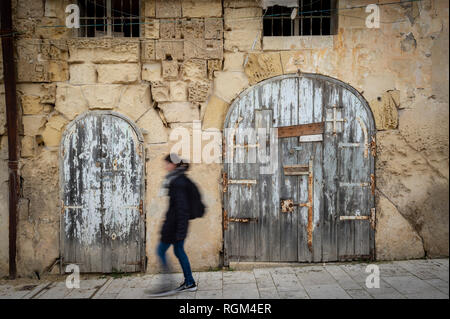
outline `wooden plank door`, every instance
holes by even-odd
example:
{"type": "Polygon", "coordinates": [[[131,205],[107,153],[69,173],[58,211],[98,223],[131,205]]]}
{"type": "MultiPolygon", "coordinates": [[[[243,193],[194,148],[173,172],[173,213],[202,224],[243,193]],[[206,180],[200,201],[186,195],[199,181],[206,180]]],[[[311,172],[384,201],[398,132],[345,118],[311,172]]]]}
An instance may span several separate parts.
{"type": "Polygon", "coordinates": [[[370,145],[375,133],[373,117],[367,104],[358,92],[342,82],[321,75],[303,74],[276,77],[262,82],[242,93],[231,105],[223,128],[235,130],[231,137],[225,136],[226,154],[232,153],[231,161],[224,164],[225,181],[224,186],[224,244],[226,260],[287,261],[313,262],[342,260],[373,255],[374,244],[372,227],[374,200],[373,192],[374,170],[374,159],[370,145]],[[279,133],[276,159],[278,170],[270,175],[259,174],[261,163],[251,164],[245,161],[251,149],[249,141],[245,148],[245,133],[240,129],[277,128],[279,133]],[[286,200],[293,204],[292,210],[282,212],[282,205],[286,200]],[[299,167],[306,170],[307,174],[289,174],[299,167]],[[229,149],[230,143],[238,148],[229,149]]]}
{"type": "Polygon", "coordinates": [[[63,205],[63,215],[61,233],[62,254],[65,264],[79,264],[81,272],[124,272],[139,271],[143,269],[144,228],[142,195],[143,177],[143,148],[135,130],[129,123],[119,116],[98,112],[94,112],[76,120],[67,130],[63,139],[62,150],[62,171],[61,178],[63,205]]]}

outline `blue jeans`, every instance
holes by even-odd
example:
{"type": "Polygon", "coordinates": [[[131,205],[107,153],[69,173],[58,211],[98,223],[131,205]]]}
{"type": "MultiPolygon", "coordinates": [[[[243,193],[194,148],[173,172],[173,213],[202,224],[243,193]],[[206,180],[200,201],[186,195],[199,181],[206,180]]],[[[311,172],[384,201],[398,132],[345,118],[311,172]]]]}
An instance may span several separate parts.
{"type": "MultiPolygon", "coordinates": [[[[185,284],[189,286],[195,283],[192,274],[189,261],[183,247],[184,245],[184,240],[173,243],[175,255],[178,259],[182,268],[185,280],[185,284]]],[[[169,248],[171,244],[160,242],[158,248],[157,252],[161,262],[165,271],[169,269],[166,257],[166,252],[169,248]]]]}

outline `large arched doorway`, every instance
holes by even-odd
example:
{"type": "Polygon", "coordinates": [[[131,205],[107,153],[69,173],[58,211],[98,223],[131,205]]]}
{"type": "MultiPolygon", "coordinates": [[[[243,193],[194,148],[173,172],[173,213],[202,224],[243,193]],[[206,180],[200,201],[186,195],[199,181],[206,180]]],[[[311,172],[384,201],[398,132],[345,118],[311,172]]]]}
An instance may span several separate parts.
{"type": "Polygon", "coordinates": [[[61,159],[60,180],[62,205],[61,228],[61,254],[64,264],[78,264],[81,272],[132,272],[144,270],[145,252],[145,219],[143,206],[144,176],[144,166],[145,160],[142,135],[132,122],[115,112],[94,111],[83,114],[70,123],[64,134],[61,144],[61,159]]]}
{"type": "Polygon", "coordinates": [[[224,164],[224,234],[225,264],[230,261],[289,261],[312,262],[374,258],[374,186],[375,126],[372,113],[364,98],[354,89],[341,81],[317,74],[301,74],[280,76],[263,81],[241,93],[230,106],[223,128],[236,131],[226,137],[226,152],[232,151],[232,161],[224,164]],[[270,128],[277,128],[277,170],[272,174],[260,174],[261,163],[248,163],[245,159],[252,150],[261,148],[261,144],[246,139],[245,128],[270,128]]]}

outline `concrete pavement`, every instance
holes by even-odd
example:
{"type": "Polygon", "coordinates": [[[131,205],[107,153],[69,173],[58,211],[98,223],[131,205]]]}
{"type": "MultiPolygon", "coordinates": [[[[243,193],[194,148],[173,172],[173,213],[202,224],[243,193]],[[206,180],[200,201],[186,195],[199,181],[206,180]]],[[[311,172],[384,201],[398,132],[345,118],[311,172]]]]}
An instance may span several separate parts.
{"type": "MultiPolygon", "coordinates": [[[[368,263],[291,264],[293,265],[259,268],[257,264],[253,270],[243,270],[200,272],[193,273],[199,289],[195,292],[184,292],[176,295],[158,298],[159,299],[223,299],[246,299],[250,298],[277,299],[407,299],[449,299],[449,263],[448,259],[416,260],[372,263],[379,267],[380,281],[380,288],[366,288],[366,279],[369,274],[365,272],[368,263]]],[[[80,289],[67,289],[64,275],[52,280],[45,279],[26,282],[2,280],[0,284],[0,298],[27,299],[78,298],[106,299],[135,299],[148,298],[143,291],[153,286],[162,278],[160,274],[135,274],[121,277],[104,275],[88,276],[80,281],[80,289]]],[[[175,282],[182,282],[182,273],[169,274],[175,282]]],[[[236,269],[245,268],[245,265],[236,264],[236,269]]]]}

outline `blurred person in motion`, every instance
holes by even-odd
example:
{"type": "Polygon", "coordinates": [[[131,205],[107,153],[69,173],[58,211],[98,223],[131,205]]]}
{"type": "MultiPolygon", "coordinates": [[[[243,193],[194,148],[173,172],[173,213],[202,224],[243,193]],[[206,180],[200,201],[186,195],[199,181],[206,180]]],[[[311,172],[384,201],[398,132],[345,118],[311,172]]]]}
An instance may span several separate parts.
{"type": "Polygon", "coordinates": [[[184,249],[184,243],[188,233],[189,220],[203,216],[204,212],[204,206],[201,200],[201,196],[196,186],[185,174],[189,167],[189,163],[184,161],[175,154],[171,153],[164,158],[164,166],[167,172],[161,188],[159,196],[169,196],[169,205],[161,231],[161,237],[157,252],[165,277],[155,291],[146,291],[151,295],[167,295],[185,291],[197,291],[197,286],[192,274],[189,260],[184,249]],[[183,271],[184,281],[179,287],[174,289],[169,287],[173,284],[169,275],[171,268],[166,258],[166,253],[171,245],[173,245],[174,253],[178,259],[183,271]]]}

